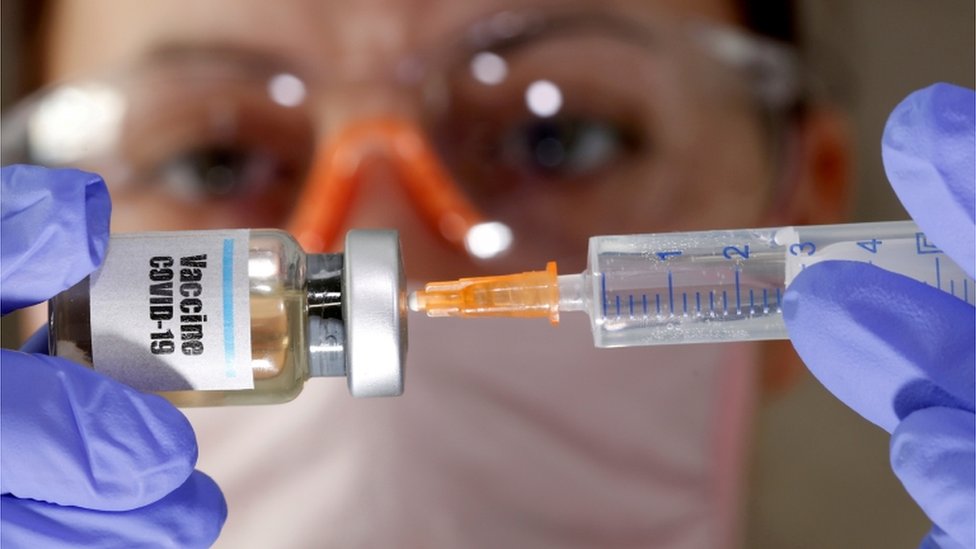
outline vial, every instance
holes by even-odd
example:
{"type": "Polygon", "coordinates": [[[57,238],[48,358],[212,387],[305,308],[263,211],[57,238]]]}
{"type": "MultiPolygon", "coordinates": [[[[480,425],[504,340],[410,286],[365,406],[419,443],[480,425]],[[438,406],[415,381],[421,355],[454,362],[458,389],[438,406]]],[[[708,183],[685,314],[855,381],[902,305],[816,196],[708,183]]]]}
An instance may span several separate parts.
{"type": "Polygon", "coordinates": [[[354,230],[346,234],[344,254],[306,254],[287,232],[276,230],[232,230],[141,233],[113,235],[101,269],[49,301],[49,345],[51,354],[78,362],[144,391],[158,393],[178,406],[213,406],[282,403],[297,397],[309,377],[345,376],[352,396],[394,396],[402,393],[406,343],[405,283],[396,231],[354,230]]]}

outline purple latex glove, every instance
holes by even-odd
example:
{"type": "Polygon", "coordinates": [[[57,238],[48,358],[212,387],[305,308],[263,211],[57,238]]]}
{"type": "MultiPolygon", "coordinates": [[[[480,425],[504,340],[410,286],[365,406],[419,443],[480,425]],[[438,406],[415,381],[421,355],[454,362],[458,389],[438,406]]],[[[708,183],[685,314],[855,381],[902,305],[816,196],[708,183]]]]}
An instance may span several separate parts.
{"type": "MultiPolygon", "coordinates": [[[[227,515],[222,493],[210,478],[194,470],[198,450],[190,424],[178,410],[158,396],[143,394],[80,365],[40,354],[2,350],[0,357],[0,542],[3,547],[206,547],[214,542],[227,515]]],[[[46,300],[83,279],[102,262],[108,240],[110,204],[107,188],[99,176],[74,170],[52,170],[27,166],[10,166],[0,170],[0,299],[3,313],[46,300]]]]}
{"type": "MultiPolygon", "coordinates": [[[[976,351],[976,307],[941,290],[861,262],[825,262],[811,266],[797,277],[784,295],[784,315],[792,343],[813,374],[838,398],[869,420],[892,433],[890,451],[893,470],[934,525],[922,547],[976,547],[976,351]]],[[[972,285],[976,261],[976,95],[973,91],[945,84],[938,84],[911,94],[891,113],[882,142],[886,173],[901,201],[929,239],[968,273],[972,285]]]]}

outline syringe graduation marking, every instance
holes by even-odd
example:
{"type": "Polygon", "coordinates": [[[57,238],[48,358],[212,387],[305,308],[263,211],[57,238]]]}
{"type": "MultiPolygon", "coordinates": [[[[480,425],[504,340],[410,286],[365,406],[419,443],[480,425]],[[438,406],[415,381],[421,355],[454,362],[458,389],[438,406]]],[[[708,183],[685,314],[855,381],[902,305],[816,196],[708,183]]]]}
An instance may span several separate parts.
{"type": "MultiPolygon", "coordinates": [[[[719,315],[731,318],[741,318],[778,313],[782,294],[781,288],[774,288],[776,301],[772,302],[773,294],[768,287],[757,288],[748,287],[748,302],[742,285],[741,270],[733,274],[737,282],[734,298],[729,290],[721,290],[721,302],[716,310],[716,298],[719,290],[709,290],[707,308],[703,310],[702,291],[694,291],[694,303],[691,302],[691,291],[683,291],[680,287],[676,288],[674,274],[671,273],[667,296],[660,292],[654,294],[654,309],[652,314],[648,293],[640,293],[623,291],[619,293],[610,289],[604,290],[604,319],[613,312],[613,317],[620,320],[628,317],[633,320],[642,319],[646,321],[656,315],[657,319],[662,320],[679,316],[698,318],[719,315]],[[762,293],[762,303],[758,302],[760,289],[762,293]],[[677,294],[680,294],[680,302],[676,303],[677,294]]],[[[601,284],[606,286],[605,274],[601,273],[601,284]]],[[[963,289],[968,293],[968,285],[963,289]]]]}
{"type": "MultiPolygon", "coordinates": [[[[654,311],[650,310],[649,298],[653,292],[645,292],[609,289],[613,282],[607,280],[607,272],[600,272],[600,280],[604,318],[611,317],[612,312],[618,321],[628,317],[633,320],[642,319],[646,322],[655,316],[660,321],[678,316],[697,318],[722,316],[730,319],[742,319],[759,315],[778,314],[781,310],[782,288],[773,284],[752,286],[748,279],[743,280],[743,267],[737,262],[752,258],[748,245],[729,246],[722,253],[729,260],[733,261],[731,277],[724,287],[720,282],[714,289],[683,288],[683,271],[676,272],[670,268],[662,273],[667,285],[667,294],[662,287],[659,292],[654,292],[654,311]],[[703,310],[702,295],[704,291],[708,292],[708,308],[703,310]],[[720,291],[722,301],[716,309],[716,298],[720,291]],[[761,307],[759,300],[759,291],[763,292],[761,307]],[[689,305],[692,292],[694,296],[693,306],[689,305]],[[748,302],[744,293],[748,288],[748,302]],[[772,296],[775,289],[775,304],[772,296]],[[676,301],[680,292],[680,303],[676,301]]],[[[671,252],[658,252],[657,257],[663,261],[682,254],[671,252]]]]}
{"type": "MultiPolygon", "coordinates": [[[[957,293],[959,287],[956,283],[956,279],[952,278],[947,278],[948,282],[948,293],[954,297],[961,299],[967,303],[971,303],[970,298],[969,285],[970,279],[964,275],[960,278],[961,284],[961,290],[957,293]]],[[[946,287],[945,280],[941,280],[943,275],[941,262],[934,262],[936,269],[936,287],[941,290],[946,291],[946,287]]],[[[928,281],[923,281],[923,283],[930,285],[928,281]]],[[[939,258],[933,258],[937,261],[939,258]]],[[[973,287],[976,288],[976,282],[973,287]]]]}
{"type": "MultiPolygon", "coordinates": [[[[734,245],[709,247],[716,236],[698,240],[693,254],[680,250],[650,253],[658,241],[655,235],[638,236],[622,250],[614,249],[616,240],[596,240],[594,268],[567,280],[568,295],[559,294],[559,305],[568,311],[582,308],[598,319],[601,312],[605,322],[594,322],[594,334],[606,336],[598,345],[614,346],[634,343],[647,344],[650,338],[657,342],[682,340],[689,341],[721,340],[737,337],[739,333],[783,337],[780,318],[785,280],[818,261],[847,258],[864,261],[916,276],[922,282],[971,304],[969,286],[972,281],[976,298],[976,279],[960,271],[943,252],[916,233],[914,238],[898,237],[897,245],[877,238],[861,241],[843,239],[845,227],[795,228],[790,227],[736,235],[734,245]],[[805,237],[807,232],[826,235],[823,244],[810,240],[789,244],[790,240],[805,237]],[[655,308],[650,310],[649,298],[653,295],[655,308]],[[657,327],[668,328],[669,332],[656,332],[657,327]]],[[[511,288],[525,290],[517,304],[527,305],[536,303],[535,276],[516,279],[527,284],[511,288]]],[[[507,301],[500,301],[472,315],[466,313],[457,316],[483,316],[485,310],[492,314],[509,311],[507,301]]],[[[900,224],[884,225],[885,234],[902,234],[900,224]]],[[[444,314],[448,307],[427,306],[428,315],[444,314]]],[[[445,295],[447,306],[456,298],[445,295]]],[[[523,316],[521,308],[510,316],[523,316]]]]}
{"type": "Polygon", "coordinates": [[[673,279],[672,272],[669,270],[667,275],[668,285],[669,310],[672,317],[674,314],[674,298],[673,279]]]}
{"type": "Polygon", "coordinates": [[[602,300],[603,318],[607,318],[607,306],[608,296],[606,284],[606,273],[601,273],[601,282],[602,300]]]}
{"type": "Polygon", "coordinates": [[[736,307],[736,314],[741,314],[741,307],[740,274],[740,270],[736,267],[734,274],[735,279],[736,307]]]}

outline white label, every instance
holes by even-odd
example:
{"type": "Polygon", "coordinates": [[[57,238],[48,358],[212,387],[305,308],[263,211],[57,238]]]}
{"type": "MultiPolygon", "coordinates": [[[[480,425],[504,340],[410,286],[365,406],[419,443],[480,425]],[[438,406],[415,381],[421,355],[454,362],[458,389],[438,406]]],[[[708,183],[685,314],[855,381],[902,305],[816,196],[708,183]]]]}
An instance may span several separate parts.
{"type": "Polygon", "coordinates": [[[198,231],[117,235],[112,237],[104,264],[91,278],[92,359],[96,370],[143,391],[208,390],[234,390],[254,388],[251,358],[248,264],[248,230],[198,231]]]}

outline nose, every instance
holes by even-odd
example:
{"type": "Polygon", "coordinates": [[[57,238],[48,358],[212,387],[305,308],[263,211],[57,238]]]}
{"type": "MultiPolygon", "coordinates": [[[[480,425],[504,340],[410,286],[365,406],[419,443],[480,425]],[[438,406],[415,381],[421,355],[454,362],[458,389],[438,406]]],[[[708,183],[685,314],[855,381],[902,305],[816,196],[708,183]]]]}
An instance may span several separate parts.
{"type": "MultiPolygon", "coordinates": [[[[359,120],[346,126],[317,151],[308,179],[301,193],[289,227],[306,251],[314,253],[331,249],[340,242],[342,230],[353,227],[382,226],[402,229],[402,239],[412,247],[423,240],[440,240],[456,251],[464,251],[466,236],[485,220],[456,185],[423,134],[413,123],[400,118],[384,117],[359,120]]],[[[408,260],[408,273],[422,274],[409,266],[410,254],[405,248],[404,255],[408,260]]],[[[445,248],[444,243],[434,244],[429,242],[423,246],[445,248]]],[[[455,254],[458,259],[465,259],[466,255],[455,254]]]]}

